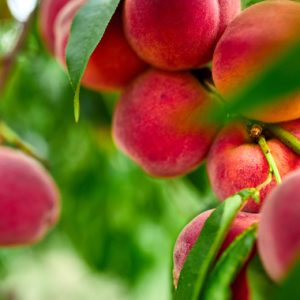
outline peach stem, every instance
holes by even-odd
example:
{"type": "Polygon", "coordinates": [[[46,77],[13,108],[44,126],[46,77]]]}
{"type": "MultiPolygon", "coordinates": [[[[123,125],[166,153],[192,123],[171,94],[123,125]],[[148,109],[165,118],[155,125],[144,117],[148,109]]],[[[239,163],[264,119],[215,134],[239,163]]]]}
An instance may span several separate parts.
{"type": "Polygon", "coordinates": [[[271,151],[264,136],[262,134],[259,138],[258,142],[262,150],[265,157],[268,162],[270,168],[270,172],[272,172],[274,176],[277,183],[279,184],[282,182],[280,174],[275,161],[271,153],[271,151]]]}
{"type": "Polygon", "coordinates": [[[270,171],[266,180],[255,188],[260,192],[263,188],[264,188],[271,183],[273,177],[273,173],[270,171]]]}
{"type": "Polygon", "coordinates": [[[20,52],[23,48],[29,34],[30,29],[33,22],[33,18],[35,17],[35,12],[32,12],[28,19],[23,23],[21,25],[21,30],[19,35],[13,48],[11,51],[2,58],[1,57],[0,63],[3,67],[3,68],[0,73],[0,93],[4,92],[5,86],[16,60],[20,52]]]}
{"type": "Polygon", "coordinates": [[[295,136],[281,127],[282,126],[271,124],[265,124],[266,128],[276,137],[295,152],[300,155],[300,140],[295,136]]]}

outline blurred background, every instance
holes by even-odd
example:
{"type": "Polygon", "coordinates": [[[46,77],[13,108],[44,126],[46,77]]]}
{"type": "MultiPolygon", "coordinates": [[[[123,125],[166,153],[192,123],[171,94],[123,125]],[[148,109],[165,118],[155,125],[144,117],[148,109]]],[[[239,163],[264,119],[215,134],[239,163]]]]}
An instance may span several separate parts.
{"type": "MultiPolygon", "coordinates": [[[[44,241],[34,247],[17,249],[0,249],[0,300],[93,300],[170,299],[172,288],[172,251],[177,235],[186,223],[203,210],[214,206],[216,201],[210,191],[204,166],[187,177],[174,180],[157,180],[146,175],[133,163],[116,149],[111,138],[110,125],[115,104],[118,98],[118,94],[101,94],[82,89],[81,94],[81,118],[79,124],[74,123],[73,104],[73,94],[66,74],[58,64],[47,52],[41,42],[36,21],[34,21],[25,44],[16,60],[9,78],[0,96],[0,118],[50,162],[50,171],[56,180],[61,190],[62,200],[62,213],[60,222],[44,241]]],[[[0,0],[0,57],[5,56],[13,46],[21,28],[20,21],[24,22],[36,4],[36,0],[8,0],[10,11],[5,0],[0,0]]]]}

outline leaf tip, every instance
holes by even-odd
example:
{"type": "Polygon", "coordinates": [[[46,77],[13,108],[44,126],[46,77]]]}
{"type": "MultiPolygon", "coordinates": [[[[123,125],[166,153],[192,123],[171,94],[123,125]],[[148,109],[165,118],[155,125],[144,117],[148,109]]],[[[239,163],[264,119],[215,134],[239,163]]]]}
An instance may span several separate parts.
{"type": "Polygon", "coordinates": [[[80,118],[80,100],[79,96],[80,92],[80,85],[78,85],[75,92],[74,99],[74,112],[75,122],[78,123],[80,118]]]}

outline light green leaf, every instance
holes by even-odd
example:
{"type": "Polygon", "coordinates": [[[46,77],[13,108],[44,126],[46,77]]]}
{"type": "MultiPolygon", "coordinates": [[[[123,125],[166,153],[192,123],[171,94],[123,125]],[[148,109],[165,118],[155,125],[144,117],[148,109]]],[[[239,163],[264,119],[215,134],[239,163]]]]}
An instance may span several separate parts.
{"type": "Polygon", "coordinates": [[[257,225],[253,225],[234,240],[232,244],[228,247],[219,260],[211,273],[205,286],[201,299],[206,300],[230,300],[231,293],[230,292],[230,286],[245,263],[248,259],[250,255],[254,245],[256,238],[257,225]]]}

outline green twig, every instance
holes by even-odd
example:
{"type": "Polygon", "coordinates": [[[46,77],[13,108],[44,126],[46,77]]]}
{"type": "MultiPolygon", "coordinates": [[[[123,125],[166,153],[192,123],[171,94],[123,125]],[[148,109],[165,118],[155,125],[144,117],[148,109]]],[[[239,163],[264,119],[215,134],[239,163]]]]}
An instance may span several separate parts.
{"type": "Polygon", "coordinates": [[[222,96],[218,91],[214,85],[208,81],[204,81],[205,85],[208,89],[208,90],[212,97],[214,97],[220,104],[224,105],[226,103],[223,97],[222,96]]]}
{"type": "Polygon", "coordinates": [[[298,138],[288,131],[282,128],[281,126],[273,124],[265,124],[266,127],[270,132],[271,133],[281,141],[295,152],[300,155],[300,141],[298,138]]]}
{"type": "Polygon", "coordinates": [[[272,172],[274,176],[277,183],[279,184],[282,182],[280,174],[275,161],[271,153],[270,149],[264,136],[262,134],[259,138],[258,142],[268,163],[270,168],[270,172],[272,172]]]}
{"type": "Polygon", "coordinates": [[[262,129],[268,131],[272,136],[277,138],[296,153],[300,155],[300,139],[296,137],[296,136],[279,125],[275,124],[263,123],[263,122],[248,120],[244,118],[242,120],[246,123],[252,125],[250,126],[257,125],[258,125],[262,127],[262,129]]]}
{"type": "Polygon", "coordinates": [[[27,154],[41,162],[41,163],[47,167],[48,167],[48,161],[47,161],[38,154],[33,148],[33,147],[21,139],[21,137],[16,133],[7,125],[3,122],[1,120],[0,125],[0,140],[4,141],[6,143],[14,146],[22,151],[27,154]]]}
{"type": "Polygon", "coordinates": [[[19,54],[23,48],[29,34],[33,19],[35,15],[35,11],[31,13],[31,14],[25,22],[20,25],[21,27],[20,33],[17,39],[13,48],[5,57],[1,58],[0,64],[1,62],[2,69],[0,73],[0,93],[4,92],[5,85],[9,77],[17,58],[19,54]]]}
{"type": "Polygon", "coordinates": [[[256,188],[259,192],[268,185],[272,182],[273,176],[273,172],[271,171],[269,171],[267,178],[264,182],[257,186],[256,188]]]}

